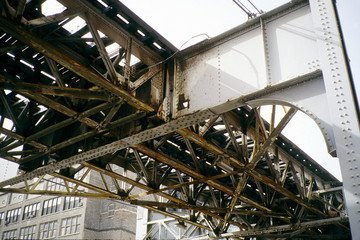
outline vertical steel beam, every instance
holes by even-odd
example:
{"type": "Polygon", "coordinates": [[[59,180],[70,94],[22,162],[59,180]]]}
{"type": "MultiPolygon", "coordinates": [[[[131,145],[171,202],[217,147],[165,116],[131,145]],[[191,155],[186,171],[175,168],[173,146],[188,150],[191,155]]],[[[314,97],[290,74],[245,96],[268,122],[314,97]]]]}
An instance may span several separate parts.
{"type": "Polygon", "coordinates": [[[322,66],[327,98],[329,102],[332,123],[336,144],[336,151],[340,163],[343,180],[344,192],[352,235],[353,239],[359,239],[360,235],[360,151],[359,108],[354,90],[350,72],[348,67],[344,46],[341,39],[341,34],[337,19],[334,1],[324,0],[310,0],[310,4],[317,36],[317,41],[320,51],[320,61],[322,66]]]}

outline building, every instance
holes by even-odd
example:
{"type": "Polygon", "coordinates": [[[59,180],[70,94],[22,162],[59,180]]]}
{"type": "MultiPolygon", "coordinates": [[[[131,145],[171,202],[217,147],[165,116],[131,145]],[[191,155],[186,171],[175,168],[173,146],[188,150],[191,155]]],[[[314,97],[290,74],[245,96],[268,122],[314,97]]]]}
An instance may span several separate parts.
{"type": "MultiPolygon", "coordinates": [[[[48,239],[53,238],[60,239],[135,239],[136,217],[137,207],[115,200],[87,198],[68,196],[31,195],[15,193],[8,193],[0,195],[0,229],[1,239],[48,239]]],[[[37,188],[43,188],[44,190],[57,191],[64,190],[65,186],[58,179],[48,178],[42,180],[37,188]]],[[[90,181],[96,181],[96,176],[89,175],[90,181]]]]}

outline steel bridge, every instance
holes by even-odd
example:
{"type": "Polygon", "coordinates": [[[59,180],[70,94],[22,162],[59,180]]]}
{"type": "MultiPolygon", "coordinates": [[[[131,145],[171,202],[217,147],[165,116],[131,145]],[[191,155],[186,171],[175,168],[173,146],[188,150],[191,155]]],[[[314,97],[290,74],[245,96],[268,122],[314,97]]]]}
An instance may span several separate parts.
{"type": "MultiPolygon", "coordinates": [[[[225,33],[180,51],[133,13],[119,1],[57,0],[63,7],[60,12],[45,14],[42,8],[43,0],[18,1],[2,0],[0,4],[1,9],[0,26],[0,130],[1,134],[0,157],[19,165],[20,172],[17,176],[0,183],[0,192],[53,195],[66,195],[115,199],[137,205],[208,233],[206,237],[221,238],[231,237],[344,239],[352,237],[357,240],[360,235],[360,207],[359,154],[360,144],[358,108],[334,4],[329,0],[296,0],[256,17],[225,33]],[[330,155],[339,157],[344,183],[339,181],[281,133],[297,111],[302,111],[315,121],[323,135],[330,155]],[[63,191],[42,190],[40,183],[48,177],[57,178],[67,187],[63,191]],[[89,174],[98,174],[103,181],[94,183],[87,181],[89,174]],[[266,118],[260,109],[265,105],[271,105],[271,113],[266,118]],[[281,120],[274,121],[279,109],[283,111],[281,120]],[[111,169],[115,166],[124,170],[120,175],[111,169]],[[78,29],[66,28],[76,20],[78,29]],[[116,190],[109,188],[110,182],[116,183],[116,190]],[[6,126],[7,119],[11,120],[12,126],[6,126]]],[[[147,237],[151,237],[151,230],[149,226],[147,237]]]]}

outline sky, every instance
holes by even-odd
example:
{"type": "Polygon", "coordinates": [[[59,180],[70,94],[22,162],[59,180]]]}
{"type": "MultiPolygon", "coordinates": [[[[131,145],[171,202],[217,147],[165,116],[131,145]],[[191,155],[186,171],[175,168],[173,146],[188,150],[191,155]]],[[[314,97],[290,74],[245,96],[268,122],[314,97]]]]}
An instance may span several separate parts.
{"type": "MultiPolygon", "coordinates": [[[[207,38],[216,36],[228,30],[241,24],[247,20],[247,15],[231,0],[154,0],[150,1],[146,0],[122,0],[122,2],[136,14],[179,49],[183,49],[207,38]]],[[[304,114],[298,112],[295,117],[283,131],[283,134],[289,138],[336,177],[342,180],[338,159],[332,157],[327,153],[325,142],[316,124],[304,114]],[[301,135],[299,138],[299,131],[295,129],[301,129],[301,135]]],[[[357,11],[360,9],[360,1],[348,0],[337,0],[337,6],[338,12],[354,81],[356,85],[356,90],[360,96],[360,44],[360,16],[357,11]]],[[[287,2],[286,0],[252,0],[252,2],[257,8],[266,12],[287,2]]],[[[241,0],[245,4],[248,0],[241,0]]]]}

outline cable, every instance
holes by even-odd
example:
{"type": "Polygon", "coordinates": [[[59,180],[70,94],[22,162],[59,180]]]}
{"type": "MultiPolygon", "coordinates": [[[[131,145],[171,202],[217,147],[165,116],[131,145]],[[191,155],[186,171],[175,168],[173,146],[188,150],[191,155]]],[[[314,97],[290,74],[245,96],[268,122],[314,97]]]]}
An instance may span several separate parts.
{"type": "Polygon", "coordinates": [[[263,11],[258,9],[250,0],[247,1],[256,9],[259,14],[262,14],[263,12],[263,11]]]}
{"type": "Polygon", "coordinates": [[[204,33],[202,33],[197,35],[196,35],[192,37],[182,44],[179,49],[167,58],[166,59],[154,64],[147,67],[144,69],[149,69],[156,66],[168,61],[170,59],[173,57],[183,49],[181,48],[191,40],[195,38],[203,35],[207,37],[207,39],[211,39],[211,38],[208,34],[204,33]]]}
{"type": "MultiPolygon", "coordinates": [[[[256,17],[258,15],[255,13],[251,12],[249,8],[244,5],[246,4],[244,4],[238,0],[233,0],[233,2],[239,6],[248,16],[249,19],[256,17]]],[[[250,5],[260,14],[264,13],[263,12],[263,11],[258,9],[255,5],[256,4],[253,4],[251,0],[247,0],[250,5]]]]}
{"type": "Polygon", "coordinates": [[[256,15],[250,11],[245,5],[238,0],[233,0],[234,3],[238,5],[238,7],[240,7],[248,16],[248,18],[251,18],[256,15]]]}

